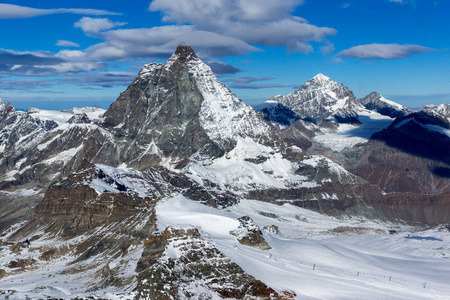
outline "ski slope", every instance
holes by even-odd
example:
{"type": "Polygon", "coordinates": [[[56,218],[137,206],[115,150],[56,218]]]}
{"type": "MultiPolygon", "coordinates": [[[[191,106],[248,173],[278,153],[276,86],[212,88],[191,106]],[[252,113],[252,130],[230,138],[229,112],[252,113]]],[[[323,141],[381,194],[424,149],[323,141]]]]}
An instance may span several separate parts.
{"type": "Polygon", "coordinates": [[[413,233],[414,228],[370,221],[362,219],[339,219],[323,215],[287,204],[281,206],[250,200],[245,200],[227,210],[219,210],[196,203],[181,196],[161,201],[157,206],[158,226],[161,230],[168,226],[195,227],[201,231],[202,235],[226,255],[241,266],[245,271],[278,291],[286,290],[295,292],[298,299],[448,299],[450,294],[450,283],[447,278],[450,271],[450,235],[448,231],[431,230],[413,233]],[[237,229],[239,225],[237,218],[248,214],[261,227],[272,225],[277,225],[281,234],[270,233],[268,229],[263,231],[265,239],[273,249],[261,250],[239,244],[229,231],[237,229]],[[329,231],[335,228],[344,226],[364,228],[369,234],[352,236],[352,232],[342,235],[329,231]],[[387,231],[396,229],[401,233],[391,235],[387,231]],[[381,231],[386,232],[382,234],[372,234],[381,231]]]}

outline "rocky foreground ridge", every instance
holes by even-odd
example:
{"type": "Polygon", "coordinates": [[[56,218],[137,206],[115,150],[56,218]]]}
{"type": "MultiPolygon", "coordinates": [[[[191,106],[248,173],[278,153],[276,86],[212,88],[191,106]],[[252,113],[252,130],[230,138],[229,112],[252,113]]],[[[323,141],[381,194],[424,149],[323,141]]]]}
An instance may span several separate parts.
{"type": "MultiPolygon", "coordinates": [[[[289,95],[272,97],[258,112],[240,100],[214,76],[210,68],[199,59],[190,46],[180,46],[165,64],[146,64],[135,79],[102,116],[94,109],[75,112],[67,119],[53,120],[42,117],[37,110],[22,112],[0,102],[0,226],[3,250],[11,256],[5,266],[0,267],[0,278],[61,264],[61,258],[68,258],[63,272],[75,278],[99,278],[88,287],[93,291],[114,287],[138,298],[163,299],[208,299],[214,296],[242,299],[292,299],[296,294],[288,290],[275,290],[245,271],[213,246],[197,228],[158,228],[156,206],[159,201],[179,195],[212,207],[227,209],[247,198],[277,204],[288,204],[335,216],[353,216],[425,226],[447,223],[450,217],[450,117],[448,105],[428,106],[419,112],[413,112],[374,93],[358,101],[348,88],[320,74],[289,95]],[[34,254],[25,259],[24,238],[40,246],[31,250],[34,254]]],[[[240,216],[235,229],[225,234],[235,237],[237,243],[267,251],[271,248],[262,231],[248,216],[240,216]]]]}

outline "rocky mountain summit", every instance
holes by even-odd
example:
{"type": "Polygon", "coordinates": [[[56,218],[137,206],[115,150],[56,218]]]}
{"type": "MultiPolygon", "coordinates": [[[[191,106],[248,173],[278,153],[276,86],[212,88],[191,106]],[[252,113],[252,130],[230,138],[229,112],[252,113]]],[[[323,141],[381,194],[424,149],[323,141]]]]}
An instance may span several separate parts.
{"type": "Polygon", "coordinates": [[[368,95],[360,100],[362,105],[368,109],[393,118],[402,117],[412,113],[413,111],[403,106],[396,103],[385,98],[377,92],[373,92],[368,95]]]}
{"type": "Polygon", "coordinates": [[[281,142],[277,136],[252,108],[239,99],[217,79],[209,67],[200,60],[190,46],[183,46],[178,48],[165,64],[150,64],[143,67],[134,82],[119,97],[106,112],[104,124],[119,136],[124,136],[134,141],[133,145],[120,154],[121,159],[139,168],[150,163],[154,165],[162,163],[182,167],[188,162],[190,156],[195,154],[212,158],[221,157],[236,146],[237,139],[247,137],[269,146],[279,147],[281,142]]]}
{"type": "Polygon", "coordinates": [[[359,123],[357,116],[357,110],[362,108],[361,105],[350,90],[345,86],[332,80],[328,77],[322,74],[318,74],[295,91],[285,96],[276,96],[269,99],[269,101],[278,103],[294,111],[300,119],[317,124],[335,119],[341,123],[359,123]]]}
{"type": "Polygon", "coordinates": [[[361,218],[376,227],[375,222],[386,222],[384,229],[368,228],[363,224],[321,228],[320,235],[332,235],[345,232],[387,232],[387,227],[408,224],[427,226],[445,223],[450,215],[450,183],[448,154],[450,150],[450,110],[448,105],[428,106],[419,112],[413,112],[374,93],[358,101],[349,88],[321,74],[316,76],[289,95],[273,97],[256,111],[236,97],[199,58],[190,46],[180,45],[166,63],[151,63],[142,68],[134,81],[106,111],[96,108],[82,108],[57,112],[36,109],[20,112],[0,101],[0,253],[0,291],[10,278],[29,276],[34,288],[20,287],[14,290],[31,291],[43,298],[48,297],[110,297],[145,299],[215,299],[219,297],[239,299],[294,299],[299,291],[262,276],[264,267],[287,258],[271,257],[281,253],[279,249],[290,249],[300,235],[292,233],[316,218],[361,218]],[[72,290],[51,290],[44,276],[57,276],[50,271],[54,266],[58,275],[70,281],[72,290]],[[241,262],[239,251],[261,263],[254,269],[251,262],[241,262]],[[186,209],[190,214],[179,214],[186,209]]]}

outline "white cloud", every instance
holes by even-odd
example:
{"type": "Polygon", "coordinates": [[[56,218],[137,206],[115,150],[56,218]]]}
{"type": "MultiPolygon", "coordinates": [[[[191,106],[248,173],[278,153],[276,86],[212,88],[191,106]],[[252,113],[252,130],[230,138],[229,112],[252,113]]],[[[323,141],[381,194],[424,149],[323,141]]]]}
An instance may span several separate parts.
{"type": "Polygon", "coordinates": [[[196,29],[215,32],[215,33],[239,39],[249,44],[276,46],[288,46],[289,50],[301,51],[307,53],[312,51],[312,47],[309,42],[327,42],[326,37],[338,33],[334,28],[320,27],[308,23],[305,19],[291,15],[296,7],[302,4],[304,0],[283,0],[279,1],[267,0],[254,1],[250,0],[193,0],[189,1],[181,0],[154,0],[150,5],[149,10],[163,12],[163,21],[174,22],[180,24],[192,24],[196,29]]]}
{"type": "Polygon", "coordinates": [[[337,63],[345,63],[345,61],[340,57],[333,57],[332,60],[332,62],[337,63]]]}
{"type": "Polygon", "coordinates": [[[328,27],[317,27],[317,26],[288,19],[264,23],[257,26],[249,23],[245,24],[232,24],[223,30],[226,35],[233,36],[251,44],[259,44],[271,46],[283,46],[295,42],[304,44],[310,41],[319,42],[325,41],[325,36],[337,34],[336,30],[328,27]]]}
{"type": "Polygon", "coordinates": [[[119,15],[121,14],[103,10],[91,9],[72,9],[68,8],[46,9],[40,9],[22,6],[10,4],[0,4],[0,19],[10,19],[27,18],[45,15],[57,14],[66,13],[74,14],[91,15],[119,15]]]}
{"type": "Polygon", "coordinates": [[[257,1],[249,0],[193,0],[189,1],[179,0],[153,0],[149,7],[150,11],[162,11],[164,14],[164,21],[176,22],[180,24],[185,23],[193,24],[203,29],[214,27],[222,27],[233,22],[250,22],[273,21],[291,17],[291,14],[297,6],[301,5],[305,1],[301,0],[281,0],[277,1],[269,0],[261,0],[257,1]]]}
{"type": "Polygon", "coordinates": [[[296,52],[301,52],[307,54],[313,51],[313,47],[312,46],[301,42],[295,41],[288,43],[287,48],[289,51],[296,52]]]}
{"type": "Polygon", "coordinates": [[[172,54],[180,42],[186,42],[192,46],[200,57],[205,58],[213,56],[220,57],[220,56],[239,55],[254,51],[259,51],[259,49],[235,38],[205,31],[194,30],[193,26],[185,25],[173,25],[169,26],[155,27],[147,29],[130,29],[114,30],[108,31],[99,36],[104,42],[97,44],[86,49],[86,55],[92,59],[118,60],[133,57],[167,57],[172,54]]]}
{"type": "Polygon", "coordinates": [[[86,33],[96,33],[114,28],[115,27],[122,26],[128,24],[125,22],[113,22],[106,18],[96,18],[84,17],[77,21],[74,25],[75,28],[80,28],[86,33]]]}
{"type": "Polygon", "coordinates": [[[349,48],[340,52],[336,54],[337,56],[358,58],[363,59],[395,59],[404,58],[411,55],[434,51],[434,49],[418,45],[411,45],[389,44],[379,44],[375,43],[373,44],[361,45],[349,48]]]}
{"type": "Polygon", "coordinates": [[[19,52],[10,50],[4,50],[0,49],[0,74],[6,74],[20,76],[54,76],[61,73],[74,72],[85,72],[95,70],[105,69],[106,66],[100,60],[96,60],[89,57],[83,51],[75,50],[64,50],[54,54],[49,52],[37,51],[32,52],[30,51],[19,52]]]}
{"type": "Polygon", "coordinates": [[[56,46],[65,47],[79,47],[81,46],[77,43],[71,41],[63,40],[58,40],[56,44],[56,46]]]}

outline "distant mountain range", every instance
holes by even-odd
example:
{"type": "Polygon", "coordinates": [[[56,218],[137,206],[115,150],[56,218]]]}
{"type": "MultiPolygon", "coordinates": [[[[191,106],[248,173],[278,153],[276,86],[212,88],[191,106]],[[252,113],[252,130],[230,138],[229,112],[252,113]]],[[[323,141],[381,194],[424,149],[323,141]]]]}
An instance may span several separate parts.
{"type": "MultiPolygon", "coordinates": [[[[5,266],[18,263],[13,254],[26,255],[20,241],[27,239],[37,246],[26,261],[22,258],[20,271],[11,267],[0,269],[0,279],[46,267],[91,282],[88,290],[99,291],[113,288],[123,294],[129,286],[135,298],[164,299],[201,298],[202,293],[238,299],[293,299],[250,274],[213,246],[198,228],[159,227],[157,207],[161,201],[183,197],[225,211],[248,199],[279,205],[290,205],[337,217],[356,217],[379,221],[432,227],[449,221],[450,213],[450,105],[428,106],[419,111],[413,111],[374,92],[359,100],[347,87],[320,73],[289,95],[273,97],[254,109],[240,100],[218,80],[209,67],[199,59],[190,46],[179,46],[166,63],[145,65],[132,83],[106,111],[95,107],[74,108],[68,111],[49,111],[30,108],[24,112],[0,101],[0,226],[5,266]],[[64,257],[69,257],[70,264],[59,265],[64,257]]],[[[272,248],[257,223],[249,217],[233,221],[230,235],[237,243],[259,249],[272,248]]],[[[275,227],[264,232],[277,232],[275,227]]]]}

